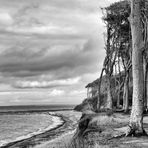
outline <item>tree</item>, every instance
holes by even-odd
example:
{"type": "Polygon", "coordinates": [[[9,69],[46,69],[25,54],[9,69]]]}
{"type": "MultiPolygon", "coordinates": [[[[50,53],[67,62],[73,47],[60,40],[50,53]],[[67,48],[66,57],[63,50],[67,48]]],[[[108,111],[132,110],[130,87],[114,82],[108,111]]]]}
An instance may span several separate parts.
{"type": "MultiPolygon", "coordinates": [[[[129,89],[129,78],[132,72],[131,71],[132,64],[131,61],[132,57],[131,59],[131,49],[130,47],[126,48],[129,50],[126,52],[126,56],[122,56],[124,55],[120,56],[122,57],[122,61],[124,62],[122,62],[124,66],[122,67],[124,67],[125,77],[124,83],[123,96],[123,109],[126,114],[129,110],[129,92],[130,94],[129,89]]],[[[130,42],[128,45],[130,46],[130,42]]]]}
{"type": "MultiPolygon", "coordinates": [[[[129,69],[127,67],[130,60],[129,55],[129,45],[131,38],[129,33],[130,31],[129,23],[128,19],[130,10],[127,1],[121,1],[123,2],[118,2],[113,4],[106,8],[102,9],[104,15],[103,19],[105,23],[107,28],[106,39],[106,44],[105,48],[106,52],[106,58],[105,56],[102,72],[100,77],[100,81],[98,89],[98,91],[100,95],[101,76],[102,78],[103,72],[105,72],[107,84],[107,92],[106,97],[107,95],[106,108],[107,108],[111,110],[113,109],[113,98],[115,94],[118,94],[117,104],[118,108],[120,105],[120,101],[121,93],[123,85],[123,72],[121,75],[120,69],[124,69],[122,65],[126,65],[125,68],[126,73],[128,73],[129,69]],[[113,86],[112,81],[112,79],[115,79],[115,86],[113,86]],[[118,75],[119,73],[119,77],[117,79],[115,75],[118,75]],[[124,64],[120,64],[123,62],[124,60],[124,64]],[[111,88],[115,87],[114,88],[114,89],[111,88]]],[[[125,92],[126,96],[126,100],[128,100],[128,76],[125,82],[126,82],[126,84],[124,88],[127,88],[125,92]]],[[[97,107],[99,111],[100,103],[100,96],[99,94],[98,96],[98,100],[97,107]]],[[[127,106],[126,109],[129,105],[125,105],[127,106]]]]}
{"type": "Polygon", "coordinates": [[[132,38],[132,62],[133,80],[133,92],[132,107],[132,111],[131,111],[129,127],[130,127],[126,134],[126,135],[137,134],[145,134],[145,132],[143,126],[143,117],[144,99],[144,91],[143,93],[144,87],[144,78],[143,59],[144,42],[143,37],[143,28],[141,20],[141,10],[143,6],[143,1],[141,0],[131,0],[131,14],[130,19],[132,38]]]}

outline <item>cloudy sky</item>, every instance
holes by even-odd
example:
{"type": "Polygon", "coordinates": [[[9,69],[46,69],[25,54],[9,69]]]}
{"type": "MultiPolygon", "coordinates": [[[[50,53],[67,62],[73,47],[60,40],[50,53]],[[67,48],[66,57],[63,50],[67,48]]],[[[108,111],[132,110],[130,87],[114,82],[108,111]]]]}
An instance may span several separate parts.
{"type": "Polygon", "coordinates": [[[99,76],[105,54],[104,49],[103,32],[105,32],[105,26],[101,20],[102,14],[100,8],[108,5],[117,0],[0,0],[0,105],[6,105],[45,104],[68,103],[76,104],[81,102],[86,96],[85,85],[94,80],[99,76]]]}

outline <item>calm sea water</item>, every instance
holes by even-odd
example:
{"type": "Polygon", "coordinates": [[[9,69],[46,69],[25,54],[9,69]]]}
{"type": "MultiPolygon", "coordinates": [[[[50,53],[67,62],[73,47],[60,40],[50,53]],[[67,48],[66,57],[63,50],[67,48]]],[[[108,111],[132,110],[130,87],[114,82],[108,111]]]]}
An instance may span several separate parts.
{"type": "Polygon", "coordinates": [[[59,117],[51,116],[48,112],[57,110],[66,109],[70,109],[73,107],[71,106],[52,105],[50,106],[20,106],[0,107],[0,146],[7,144],[7,143],[23,139],[27,138],[32,136],[46,131],[58,125],[62,122],[59,117]]]}

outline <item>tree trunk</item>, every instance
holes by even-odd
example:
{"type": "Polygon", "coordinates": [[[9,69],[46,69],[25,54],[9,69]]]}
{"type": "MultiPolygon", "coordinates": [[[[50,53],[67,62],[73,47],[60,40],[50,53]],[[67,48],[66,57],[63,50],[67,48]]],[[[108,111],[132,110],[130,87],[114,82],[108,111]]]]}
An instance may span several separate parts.
{"type": "Polygon", "coordinates": [[[100,100],[101,98],[101,86],[102,78],[104,70],[104,68],[103,68],[99,79],[98,92],[97,103],[96,107],[96,111],[99,112],[101,104],[100,100]]]}
{"type": "Polygon", "coordinates": [[[124,112],[128,112],[129,110],[129,71],[128,73],[127,71],[126,76],[124,84],[124,88],[123,99],[123,108],[124,112]]]}
{"type": "Polygon", "coordinates": [[[123,90],[123,105],[122,109],[125,110],[125,104],[126,92],[126,84],[125,86],[126,79],[126,75],[125,77],[123,90]]]}
{"type": "Polygon", "coordinates": [[[141,18],[141,4],[142,0],[132,0],[131,3],[131,22],[132,40],[132,46],[133,50],[132,55],[132,61],[133,79],[133,96],[132,105],[132,109],[130,117],[130,121],[129,125],[130,129],[127,133],[126,135],[136,134],[140,135],[144,133],[145,133],[143,127],[143,112],[144,102],[143,95],[144,83],[143,64],[143,57],[142,53],[143,49],[143,45],[142,26],[140,16],[141,18]]]}
{"type": "Polygon", "coordinates": [[[113,108],[113,102],[111,90],[111,81],[110,83],[111,79],[110,81],[110,76],[107,75],[107,97],[106,108],[110,110],[114,109],[113,108]]]}
{"type": "Polygon", "coordinates": [[[145,87],[146,91],[146,101],[147,111],[148,109],[148,65],[147,63],[146,76],[146,89],[145,87]]]}
{"type": "Polygon", "coordinates": [[[123,81],[121,84],[118,84],[119,86],[117,97],[117,108],[120,108],[120,101],[121,93],[123,85],[123,81]]]}
{"type": "Polygon", "coordinates": [[[144,59],[144,110],[147,111],[147,82],[148,76],[147,78],[148,70],[148,65],[146,61],[146,59],[144,59]]]}
{"type": "Polygon", "coordinates": [[[117,108],[120,108],[120,88],[119,88],[117,96],[117,108]]]}

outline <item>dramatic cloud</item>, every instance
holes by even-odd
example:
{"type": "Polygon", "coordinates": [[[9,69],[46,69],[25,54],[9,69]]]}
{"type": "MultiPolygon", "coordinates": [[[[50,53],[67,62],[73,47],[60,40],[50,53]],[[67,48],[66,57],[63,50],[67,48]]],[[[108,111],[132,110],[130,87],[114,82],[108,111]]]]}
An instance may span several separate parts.
{"type": "Polygon", "coordinates": [[[77,103],[81,101],[86,95],[84,88],[86,84],[98,77],[101,70],[105,52],[104,49],[104,45],[103,32],[106,30],[102,20],[102,13],[99,7],[105,7],[116,0],[60,0],[0,0],[0,92],[0,104],[38,104],[42,97],[42,103],[53,103],[64,102],[77,103]],[[52,99],[54,97],[57,99],[52,99]]]}
{"type": "Polygon", "coordinates": [[[51,96],[60,96],[64,95],[65,92],[63,90],[59,90],[55,89],[53,90],[48,94],[51,96]]]}
{"type": "Polygon", "coordinates": [[[54,87],[63,86],[74,85],[78,83],[80,79],[78,76],[77,78],[69,79],[60,80],[46,81],[40,81],[42,82],[36,81],[20,81],[16,82],[15,87],[18,88],[47,88],[54,87]]]}

